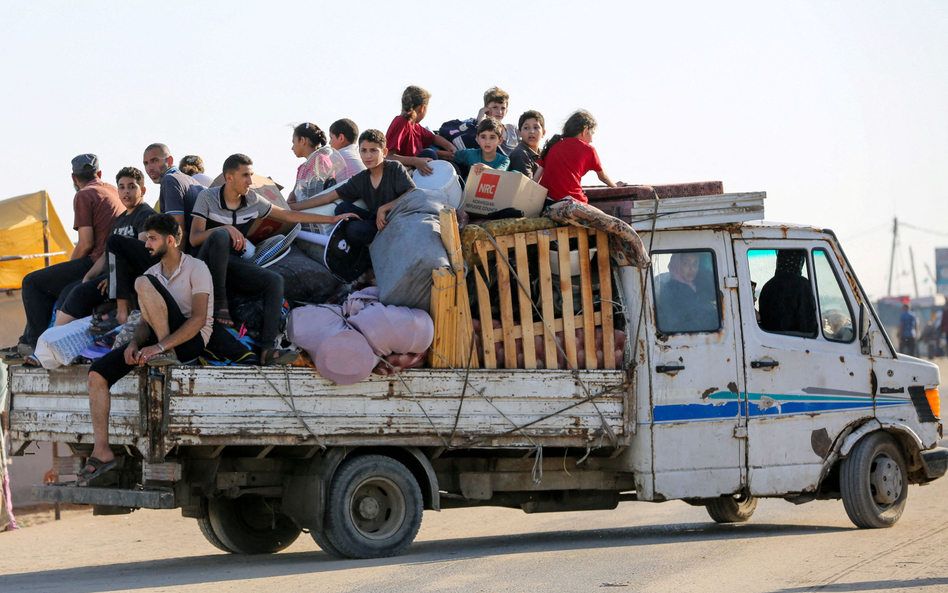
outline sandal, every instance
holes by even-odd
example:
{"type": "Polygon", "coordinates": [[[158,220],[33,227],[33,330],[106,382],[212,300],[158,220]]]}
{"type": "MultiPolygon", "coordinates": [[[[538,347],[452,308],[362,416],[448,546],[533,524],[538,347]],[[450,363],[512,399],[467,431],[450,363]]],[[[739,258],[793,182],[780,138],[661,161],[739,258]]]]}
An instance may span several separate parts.
{"type": "Polygon", "coordinates": [[[266,349],[262,351],[261,361],[265,367],[266,366],[289,365],[297,361],[299,356],[297,351],[293,350],[283,350],[274,348],[272,349],[266,349]]]}
{"type": "Polygon", "coordinates": [[[172,365],[177,365],[181,364],[177,357],[175,355],[173,350],[169,350],[160,353],[148,359],[146,364],[151,367],[158,367],[172,365]]]}
{"type": "Polygon", "coordinates": [[[23,358],[22,366],[29,368],[38,368],[42,367],[42,364],[37,357],[31,354],[23,358]]]}
{"type": "Polygon", "coordinates": [[[92,326],[88,330],[94,335],[103,335],[121,325],[117,318],[117,311],[114,309],[105,314],[95,313],[93,316],[92,326]]]}
{"type": "Polygon", "coordinates": [[[229,314],[229,309],[224,308],[214,310],[214,323],[222,326],[228,328],[233,328],[234,324],[233,320],[229,314]]]}
{"type": "Polygon", "coordinates": [[[90,481],[115,468],[118,464],[118,457],[108,462],[104,462],[94,457],[88,457],[84,466],[80,471],[78,475],[78,479],[68,484],[73,485],[79,485],[90,481]],[[87,468],[92,468],[91,471],[87,468]]]}

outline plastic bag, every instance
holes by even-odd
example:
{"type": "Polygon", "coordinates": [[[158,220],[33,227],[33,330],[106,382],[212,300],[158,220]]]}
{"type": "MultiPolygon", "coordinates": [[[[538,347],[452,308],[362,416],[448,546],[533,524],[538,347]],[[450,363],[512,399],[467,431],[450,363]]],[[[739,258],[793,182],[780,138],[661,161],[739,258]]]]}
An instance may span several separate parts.
{"type": "Polygon", "coordinates": [[[84,318],[76,320],[64,325],[47,329],[39,338],[34,354],[44,368],[51,369],[70,364],[89,346],[94,342],[94,337],[90,329],[92,325],[92,315],[84,318]]]}

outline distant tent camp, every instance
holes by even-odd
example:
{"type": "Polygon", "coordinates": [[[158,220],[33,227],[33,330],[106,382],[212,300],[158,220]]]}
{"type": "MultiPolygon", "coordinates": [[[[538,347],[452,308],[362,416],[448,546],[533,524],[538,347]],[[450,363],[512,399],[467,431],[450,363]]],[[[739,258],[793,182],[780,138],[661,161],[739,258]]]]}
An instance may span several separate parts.
{"type": "Polygon", "coordinates": [[[0,290],[20,289],[25,274],[46,267],[48,258],[49,265],[67,261],[74,247],[63,226],[46,191],[40,191],[35,193],[12,198],[0,201],[0,290]],[[59,255],[46,255],[55,253],[59,255]]]}

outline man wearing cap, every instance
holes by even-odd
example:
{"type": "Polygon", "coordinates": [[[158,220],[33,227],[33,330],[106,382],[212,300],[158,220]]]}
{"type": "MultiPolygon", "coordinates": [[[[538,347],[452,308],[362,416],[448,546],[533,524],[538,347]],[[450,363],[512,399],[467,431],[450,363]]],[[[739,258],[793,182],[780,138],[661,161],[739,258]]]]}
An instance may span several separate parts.
{"type": "Polygon", "coordinates": [[[190,245],[188,238],[190,233],[191,215],[197,197],[206,187],[196,179],[180,171],[175,165],[169,148],[164,143],[154,143],[145,148],[143,159],[143,163],[146,173],[153,182],[160,185],[159,206],[160,212],[172,215],[184,231],[184,251],[190,254],[190,245]]]}
{"type": "Polygon", "coordinates": [[[105,242],[110,233],[114,221],[125,209],[119,197],[117,187],[100,180],[101,173],[97,156],[93,154],[82,154],[72,159],[72,181],[77,192],[74,198],[74,229],[78,231],[79,240],[68,261],[35,271],[24,277],[22,284],[22,298],[27,320],[23,335],[19,339],[18,346],[6,349],[3,353],[20,357],[25,357],[32,354],[40,335],[50,324],[53,308],[62,291],[69,285],[82,279],[105,250],[105,242]]]}

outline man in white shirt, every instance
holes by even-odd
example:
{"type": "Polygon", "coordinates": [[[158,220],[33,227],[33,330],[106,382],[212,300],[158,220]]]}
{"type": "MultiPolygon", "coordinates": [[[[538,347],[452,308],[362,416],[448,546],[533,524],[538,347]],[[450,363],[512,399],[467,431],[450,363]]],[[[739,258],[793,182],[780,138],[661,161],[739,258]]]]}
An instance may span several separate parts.
{"type": "Polygon", "coordinates": [[[162,366],[194,359],[204,350],[213,328],[213,284],[211,275],[205,263],[181,251],[182,229],[171,214],[152,215],[145,223],[146,247],[150,254],[161,259],[134,282],[143,319],[128,345],[113,350],[93,363],[89,371],[89,390],[94,439],[94,449],[80,473],[76,483],[84,483],[116,467],[117,462],[109,444],[108,423],[110,408],[110,388],[137,366],[162,366]]]}

